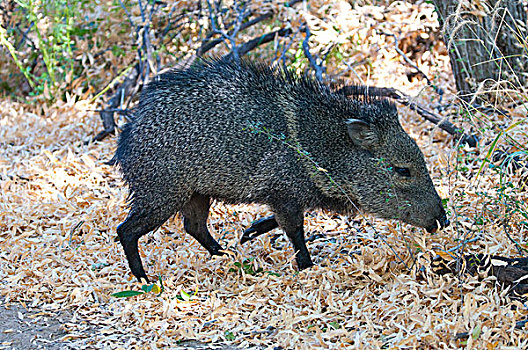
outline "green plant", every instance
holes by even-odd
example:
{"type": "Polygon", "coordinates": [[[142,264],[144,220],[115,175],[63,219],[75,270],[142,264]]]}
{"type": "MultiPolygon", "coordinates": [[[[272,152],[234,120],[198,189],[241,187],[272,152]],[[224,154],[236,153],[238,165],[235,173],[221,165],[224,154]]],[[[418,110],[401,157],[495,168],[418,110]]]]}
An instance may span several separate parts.
{"type": "Polygon", "coordinates": [[[10,42],[9,42],[7,34],[7,30],[0,25],[0,44],[8,50],[16,65],[23,74],[32,88],[35,88],[35,84],[31,75],[29,72],[28,67],[24,67],[23,63],[22,63],[17,54],[16,50],[10,42]]]}
{"type": "Polygon", "coordinates": [[[158,277],[158,283],[160,284],[155,283],[151,284],[145,284],[141,286],[141,290],[129,290],[118,292],[112,294],[113,297],[122,298],[124,298],[136,296],[148,293],[154,293],[158,295],[156,296],[160,296],[164,291],[164,288],[161,276],[158,277]]]}
{"type": "Polygon", "coordinates": [[[193,294],[190,294],[182,289],[180,290],[180,294],[175,297],[177,299],[181,301],[185,301],[185,302],[189,301],[198,294],[198,286],[196,286],[196,288],[193,294]]]}
{"type": "Polygon", "coordinates": [[[248,258],[250,259],[245,259],[241,262],[237,262],[233,263],[234,267],[229,269],[229,272],[240,272],[251,275],[255,275],[261,272],[263,272],[263,268],[259,267],[255,269],[255,267],[253,263],[254,262],[254,258],[248,258]]]}
{"type": "Polygon", "coordinates": [[[20,72],[24,75],[32,89],[30,94],[34,96],[43,94],[46,99],[52,101],[56,98],[58,90],[63,89],[75,76],[75,61],[74,54],[77,36],[86,34],[82,29],[81,12],[86,2],[85,0],[59,0],[55,1],[47,0],[40,1],[30,0],[14,0],[19,8],[19,20],[22,28],[27,28],[25,33],[9,28],[0,28],[0,44],[6,48],[20,72]]]}
{"type": "Polygon", "coordinates": [[[230,331],[225,331],[224,335],[225,335],[226,340],[231,341],[235,340],[236,338],[236,336],[230,331]]]}
{"type": "Polygon", "coordinates": [[[337,329],[341,328],[341,324],[340,326],[339,322],[335,321],[331,321],[333,322],[329,322],[328,324],[331,328],[336,329],[337,329]]]}

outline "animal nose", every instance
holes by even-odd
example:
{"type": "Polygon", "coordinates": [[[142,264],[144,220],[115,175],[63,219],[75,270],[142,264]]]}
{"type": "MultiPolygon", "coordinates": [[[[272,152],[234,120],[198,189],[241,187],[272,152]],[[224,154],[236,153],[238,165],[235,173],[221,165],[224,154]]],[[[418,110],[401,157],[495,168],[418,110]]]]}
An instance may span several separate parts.
{"type": "Polygon", "coordinates": [[[444,213],[437,221],[434,226],[435,226],[436,229],[440,229],[447,228],[445,227],[449,226],[450,222],[445,213],[444,213]]]}
{"type": "Polygon", "coordinates": [[[425,229],[429,232],[432,233],[438,232],[437,231],[438,229],[442,229],[448,226],[450,223],[449,219],[447,218],[445,214],[441,214],[443,215],[437,219],[435,223],[425,229]]]}

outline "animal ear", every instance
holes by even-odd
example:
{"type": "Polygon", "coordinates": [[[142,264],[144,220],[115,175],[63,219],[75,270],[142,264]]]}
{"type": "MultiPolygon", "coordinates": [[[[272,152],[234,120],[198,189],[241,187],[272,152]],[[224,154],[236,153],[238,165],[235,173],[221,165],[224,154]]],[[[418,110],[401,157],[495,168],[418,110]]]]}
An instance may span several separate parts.
{"type": "Polygon", "coordinates": [[[346,123],[347,125],[348,134],[354,144],[362,148],[367,149],[371,149],[378,145],[379,141],[378,136],[376,130],[372,126],[372,125],[362,120],[356,119],[348,119],[346,123]]]}

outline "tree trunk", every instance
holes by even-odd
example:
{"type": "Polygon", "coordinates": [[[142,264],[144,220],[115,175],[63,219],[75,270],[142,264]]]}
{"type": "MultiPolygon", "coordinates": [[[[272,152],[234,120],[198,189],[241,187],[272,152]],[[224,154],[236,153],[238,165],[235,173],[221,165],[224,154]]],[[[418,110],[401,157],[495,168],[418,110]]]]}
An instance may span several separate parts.
{"type": "Polygon", "coordinates": [[[491,90],[507,86],[508,82],[518,89],[522,88],[527,80],[528,56],[526,39],[527,35],[527,15],[521,0],[484,0],[480,1],[460,0],[433,0],[439,17],[439,22],[443,29],[443,38],[449,52],[451,64],[457,87],[461,98],[467,101],[481,101],[497,98],[491,90]]]}

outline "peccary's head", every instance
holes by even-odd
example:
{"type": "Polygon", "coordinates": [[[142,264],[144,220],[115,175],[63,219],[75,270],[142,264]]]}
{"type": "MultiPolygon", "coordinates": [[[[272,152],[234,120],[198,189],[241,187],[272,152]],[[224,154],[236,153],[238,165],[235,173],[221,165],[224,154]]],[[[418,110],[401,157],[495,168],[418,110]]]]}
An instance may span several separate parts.
{"type": "Polygon", "coordinates": [[[423,155],[414,140],[404,131],[399,122],[396,106],[384,100],[374,99],[368,102],[357,101],[358,114],[361,118],[350,118],[346,120],[347,135],[350,139],[355,155],[350,169],[356,179],[353,191],[361,208],[366,211],[386,219],[397,219],[412,225],[425,228],[431,232],[449,224],[441,200],[434,187],[426,166],[423,155]]]}

